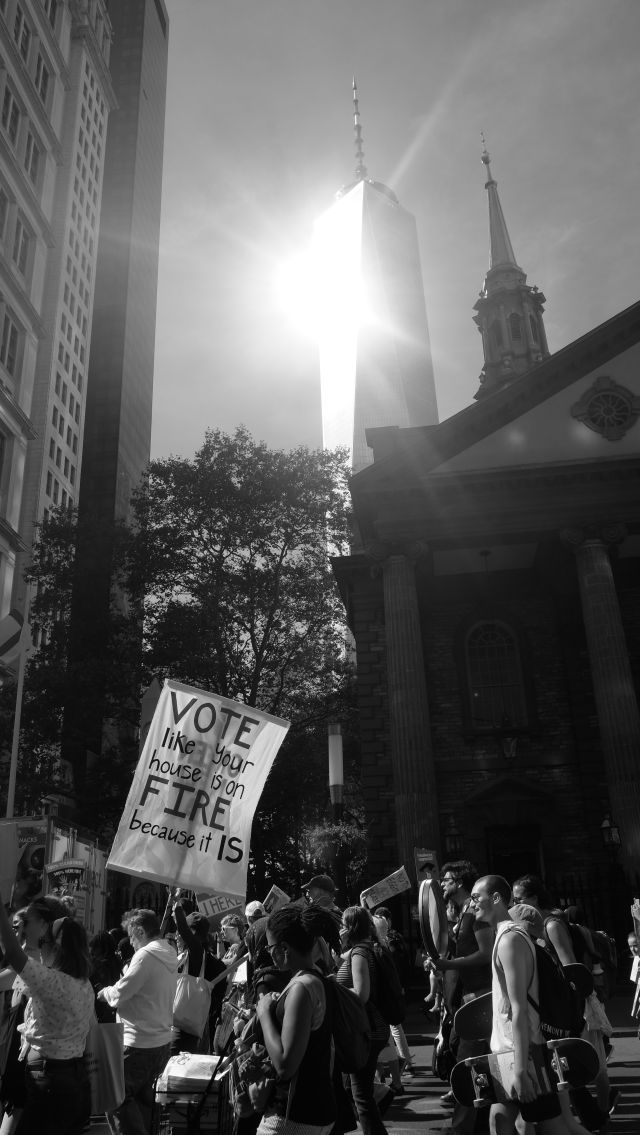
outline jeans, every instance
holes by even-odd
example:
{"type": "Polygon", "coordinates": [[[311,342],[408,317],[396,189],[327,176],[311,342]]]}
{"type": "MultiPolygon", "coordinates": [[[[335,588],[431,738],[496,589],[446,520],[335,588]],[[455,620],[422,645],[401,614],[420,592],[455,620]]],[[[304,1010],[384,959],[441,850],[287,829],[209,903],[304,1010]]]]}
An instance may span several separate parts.
{"type": "Polygon", "coordinates": [[[26,1103],[20,1119],[19,1132],[23,1135],[80,1135],[90,1118],[90,1090],[83,1059],[59,1062],[31,1056],[26,1069],[26,1103]]]}
{"type": "Polygon", "coordinates": [[[124,1059],[125,1098],[121,1106],[113,1112],[107,1113],[107,1121],[112,1135],[150,1135],[152,1110],[154,1100],[153,1091],[154,1081],[164,1068],[169,1058],[171,1045],[167,1044],[153,1048],[140,1048],[124,1046],[124,1059]]]}
{"type": "Polygon", "coordinates": [[[374,1079],[378,1057],[380,1053],[386,1045],[387,1040],[372,1042],[368,1060],[364,1067],[358,1071],[350,1074],[352,1095],[362,1129],[363,1135],[387,1135],[387,1130],[384,1125],[374,1097],[374,1079]]]}

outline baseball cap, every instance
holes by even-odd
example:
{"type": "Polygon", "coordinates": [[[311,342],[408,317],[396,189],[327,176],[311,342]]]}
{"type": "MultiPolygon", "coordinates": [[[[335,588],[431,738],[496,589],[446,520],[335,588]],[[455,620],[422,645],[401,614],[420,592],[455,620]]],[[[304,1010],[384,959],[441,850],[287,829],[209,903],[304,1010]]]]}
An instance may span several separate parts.
{"type": "Polygon", "coordinates": [[[538,910],[529,904],[520,903],[515,905],[509,909],[509,916],[516,922],[524,924],[530,935],[536,939],[540,939],[544,938],[544,922],[538,910]]]}
{"type": "Polygon", "coordinates": [[[332,879],[327,875],[318,875],[313,877],[307,882],[302,884],[302,890],[304,891],[313,886],[332,894],[336,893],[336,888],[332,879]]]}

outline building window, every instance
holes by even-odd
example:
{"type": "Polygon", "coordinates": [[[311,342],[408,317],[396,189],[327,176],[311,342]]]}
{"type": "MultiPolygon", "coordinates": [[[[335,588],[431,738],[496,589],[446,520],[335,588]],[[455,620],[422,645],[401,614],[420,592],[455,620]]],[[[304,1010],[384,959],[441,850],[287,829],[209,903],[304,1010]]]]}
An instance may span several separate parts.
{"type": "Polygon", "coordinates": [[[48,470],[46,481],[46,494],[51,498],[53,480],[52,473],[48,470]]]}
{"type": "Polygon", "coordinates": [[[1,344],[0,345],[0,361],[10,375],[14,376],[16,371],[19,339],[19,333],[18,328],[8,313],[5,312],[3,323],[1,344]]]}
{"type": "Polygon", "coordinates": [[[466,673],[472,730],[481,732],[527,727],[528,717],[519,646],[517,636],[509,626],[499,621],[487,621],[474,624],[467,633],[465,643],[466,673]]]}
{"type": "Polygon", "coordinates": [[[30,131],[27,137],[24,166],[30,179],[35,186],[37,184],[40,165],[40,149],[33,135],[30,131]]]}
{"type": "Polygon", "coordinates": [[[9,86],[6,86],[3,101],[1,121],[3,127],[7,133],[12,145],[15,145],[17,139],[20,115],[19,107],[13,94],[9,86]]]}
{"type": "Polygon", "coordinates": [[[499,348],[503,346],[503,337],[502,328],[498,320],[494,320],[490,327],[490,333],[494,346],[499,348]]]}
{"type": "Polygon", "coordinates": [[[636,423],[640,415],[640,397],[631,390],[607,376],[599,376],[578,402],[571,406],[571,414],[591,430],[599,434],[608,441],[619,441],[636,423]]]}
{"type": "Polygon", "coordinates": [[[18,4],[16,11],[14,26],[14,38],[24,62],[28,61],[29,50],[31,38],[31,31],[23,13],[22,7],[18,4]]]}
{"type": "Polygon", "coordinates": [[[36,89],[43,103],[46,104],[49,87],[50,76],[49,71],[44,62],[42,55],[38,54],[36,66],[35,83],[36,89]]]}
{"type": "Polygon", "coordinates": [[[516,312],[514,312],[509,315],[509,328],[512,341],[522,341],[522,321],[520,315],[516,312]]]}
{"type": "Polygon", "coordinates": [[[534,342],[539,343],[540,339],[539,332],[538,321],[535,315],[531,314],[529,317],[531,331],[534,342]]]}
{"type": "Polygon", "coordinates": [[[23,223],[20,217],[18,217],[15,230],[12,257],[18,269],[23,275],[26,273],[31,235],[23,223]]]}

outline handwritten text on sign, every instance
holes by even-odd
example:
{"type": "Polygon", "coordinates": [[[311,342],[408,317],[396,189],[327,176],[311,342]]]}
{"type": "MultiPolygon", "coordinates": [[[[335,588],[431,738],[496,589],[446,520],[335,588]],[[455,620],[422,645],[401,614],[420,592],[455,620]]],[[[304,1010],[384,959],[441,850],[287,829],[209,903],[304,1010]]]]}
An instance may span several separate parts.
{"type": "Polygon", "coordinates": [[[168,680],[159,698],[110,855],[107,867],[200,891],[245,894],[251,824],[264,784],[290,724],[256,709],[168,680]]]}

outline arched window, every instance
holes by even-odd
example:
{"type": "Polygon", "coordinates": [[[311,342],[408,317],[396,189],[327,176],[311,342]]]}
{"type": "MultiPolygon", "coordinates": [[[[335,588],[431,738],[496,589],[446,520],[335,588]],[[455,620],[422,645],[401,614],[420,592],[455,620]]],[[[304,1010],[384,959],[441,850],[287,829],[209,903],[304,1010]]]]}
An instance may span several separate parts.
{"type": "Polygon", "coordinates": [[[537,344],[540,341],[538,323],[537,319],[535,315],[531,314],[529,318],[530,322],[531,332],[534,340],[537,344]]]}
{"type": "Polygon", "coordinates": [[[499,347],[503,347],[503,335],[501,326],[499,320],[494,320],[490,327],[490,333],[494,346],[499,347]]]}
{"type": "Polygon", "coordinates": [[[509,315],[509,328],[512,341],[518,341],[522,340],[522,323],[521,316],[516,312],[514,312],[509,315]]]}
{"type": "Polygon", "coordinates": [[[465,655],[471,723],[472,729],[481,731],[501,729],[526,728],[528,723],[527,704],[523,680],[519,646],[516,635],[509,626],[496,620],[477,623],[467,632],[465,643],[465,655]]]}

